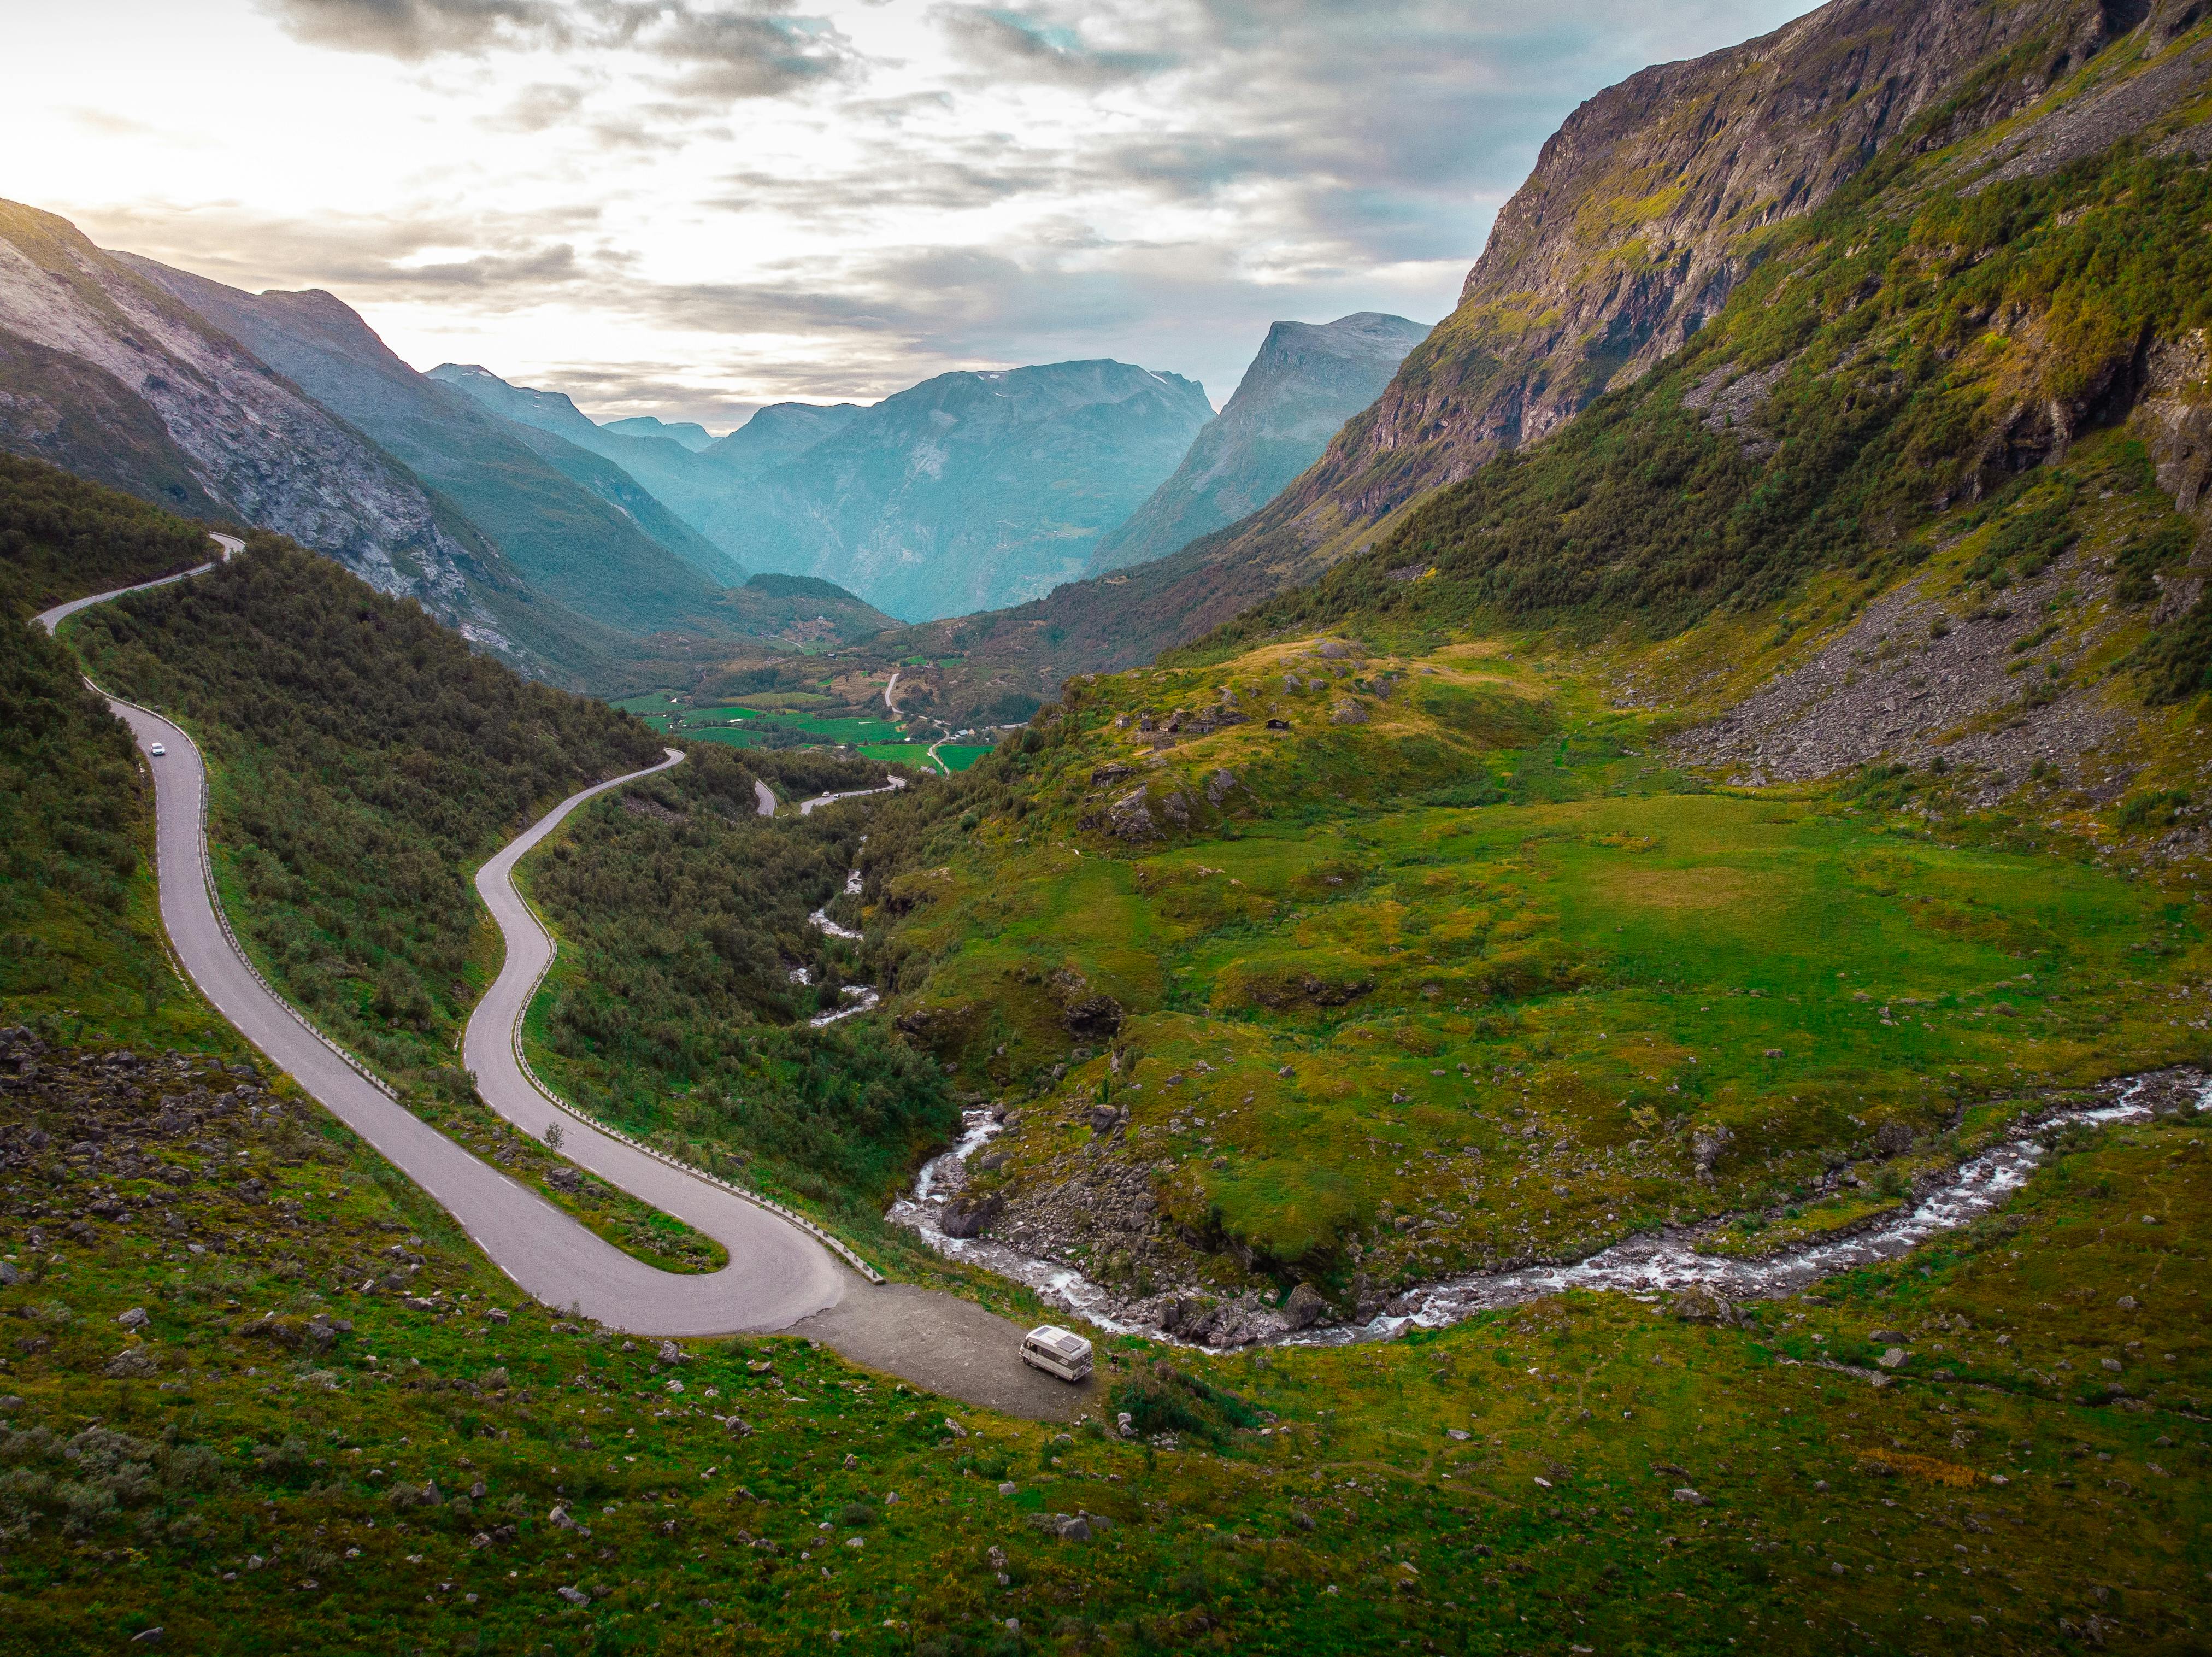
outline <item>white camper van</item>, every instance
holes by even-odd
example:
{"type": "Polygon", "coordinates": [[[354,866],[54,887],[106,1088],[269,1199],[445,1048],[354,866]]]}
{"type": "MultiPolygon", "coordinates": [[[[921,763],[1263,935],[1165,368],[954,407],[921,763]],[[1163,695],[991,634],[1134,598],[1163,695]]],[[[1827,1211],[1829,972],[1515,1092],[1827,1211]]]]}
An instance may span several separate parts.
{"type": "Polygon", "coordinates": [[[1091,1342],[1058,1326],[1042,1325],[1030,1331],[1023,1340],[1021,1356],[1025,1363],[1068,1382],[1079,1382],[1089,1376],[1092,1369],[1092,1349],[1091,1342]]]}

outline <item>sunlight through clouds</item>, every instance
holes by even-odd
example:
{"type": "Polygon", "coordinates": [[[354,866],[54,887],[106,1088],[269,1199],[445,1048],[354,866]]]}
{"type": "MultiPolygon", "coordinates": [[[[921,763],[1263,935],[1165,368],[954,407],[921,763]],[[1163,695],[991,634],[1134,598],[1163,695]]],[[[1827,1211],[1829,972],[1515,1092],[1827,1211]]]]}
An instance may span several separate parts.
{"type": "Polygon", "coordinates": [[[1696,0],[1687,4],[1247,3],[1247,0],[1115,0],[1089,6],[875,0],[216,0],[185,8],[125,1],[50,10],[17,26],[44,72],[0,113],[12,158],[10,194],[74,219],[95,238],[249,289],[326,287],[357,308],[410,362],[481,361],[521,381],[570,388],[598,415],[652,413],[727,428],[763,400],[874,399],[941,370],[1109,355],[1199,378],[1221,403],[1271,321],[1376,308],[1432,321],[1449,308],[1497,210],[1572,105],[1644,63],[1717,48],[1806,10],[1800,0],[1696,0]]]}

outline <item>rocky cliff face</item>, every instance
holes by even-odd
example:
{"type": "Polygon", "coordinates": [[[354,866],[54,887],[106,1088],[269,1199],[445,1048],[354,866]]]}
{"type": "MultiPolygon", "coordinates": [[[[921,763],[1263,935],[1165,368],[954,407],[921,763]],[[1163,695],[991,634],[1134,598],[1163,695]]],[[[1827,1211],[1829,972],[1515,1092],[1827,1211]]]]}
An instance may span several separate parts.
{"type": "Polygon", "coordinates": [[[1344,423],[1372,403],[1429,328],[1395,316],[1368,311],[1322,325],[1276,322],[1226,407],[1201,430],[1178,469],[1130,519],[1101,541],[1089,567],[1091,574],[1160,558],[1259,509],[1322,455],[1344,423]]]}
{"type": "Polygon", "coordinates": [[[628,636],[679,631],[732,637],[742,634],[718,590],[721,583],[682,557],[683,550],[712,560],[714,553],[641,491],[624,502],[618,472],[581,454],[540,455],[514,429],[399,359],[357,313],[326,291],[252,294],[130,255],[115,255],[290,380],[316,402],[358,429],[458,508],[541,595],[628,636]]]}
{"type": "Polygon", "coordinates": [[[838,430],[725,496],[707,529],[751,567],[824,577],[895,614],[936,618],[1017,602],[1079,575],[1102,534],[1125,519],[1174,469],[1212,411],[1195,382],[1109,360],[941,375],[853,415],[838,430]]]}
{"type": "Polygon", "coordinates": [[[501,597],[520,585],[498,554],[456,515],[449,520],[416,479],[342,421],[337,420],[240,344],[56,216],[15,204],[0,204],[0,445],[56,461],[174,509],[215,511],[283,533],[332,556],[381,591],[413,597],[478,643],[542,673],[549,663],[516,636],[501,597]]]}
{"type": "MultiPolygon", "coordinates": [[[[1880,158],[1965,145],[1960,168],[1989,178],[2045,173],[2142,130],[2196,94],[2205,66],[2180,37],[2202,22],[2196,0],[1837,0],[1774,34],[1696,61],[1649,69],[1589,101],[1565,121],[1499,219],[1455,311],[1408,357],[1374,407],[1350,419],[1320,461],[1255,515],[1157,562],[1069,587],[986,628],[968,624],[972,649],[1018,658],[1022,677],[1127,665],[1212,628],[1254,603],[1301,583],[1378,536],[1395,512],[1499,454],[1555,432],[1602,392],[1630,384],[1697,332],[1790,228],[1880,158]],[[2002,120],[2010,123],[1991,148],[1968,142],[2002,120]]],[[[2018,418],[2026,447],[2063,440],[2037,424],[2048,411],[2023,405],[2018,418]]]]}
{"type": "Polygon", "coordinates": [[[2130,0],[1837,0],[1771,34],[1694,61],[1650,68],[1582,105],[1545,146],[1534,172],[1502,213],[1451,316],[1411,356],[1370,416],[1353,423],[1271,515],[1270,529],[1368,522],[1431,487],[1463,477],[1496,453],[1545,437],[1607,389],[1629,382],[1680,346],[1721,307],[1761,252],[1763,230],[1813,210],[1901,138],[1914,152],[1938,148],[2028,108],[2081,65],[2137,27],[2171,27],[2196,8],[2130,0]]]}

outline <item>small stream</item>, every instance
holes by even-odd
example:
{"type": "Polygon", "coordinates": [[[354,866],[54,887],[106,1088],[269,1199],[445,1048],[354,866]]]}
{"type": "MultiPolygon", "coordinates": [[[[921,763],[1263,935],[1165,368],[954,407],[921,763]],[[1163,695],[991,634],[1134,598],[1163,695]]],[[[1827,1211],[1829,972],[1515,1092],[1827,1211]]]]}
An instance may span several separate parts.
{"type": "MultiPolygon", "coordinates": [[[[822,1027],[869,1011],[880,1005],[880,994],[873,986],[849,985],[841,988],[840,996],[851,1001],[852,1004],[811,1017],[808,1021],[811,1027],[822,1027]]],[[[860,932],[845,928],[829,918],[826,905],[811,913],[809,923],[830,936],[857,941],[864,935],[860,932]]],[[[861,872],[856,868],[848,872],[842,895],[859,895],[862,887],[861,872]]],[[[803,976],[796,980],[805,984],[803,976]]]]}
{"type": "MultiPolygon", "coordinates": [[[[1728,1220],[1632,1237],[1577,1262],[1530,1266],[1446,1279],[1407,1292],[1393,1302],[1399,1309],[1363,1324],[1291,1331],[1280,1314],[1270,1312],[1241,1320],[1244,1337],[1271,1343],[1330,1344],[1389,1338],[1408,1326],[1442,1328],[1476,1313],[1582,1288],[1646,1295],[1698,1287],[1725,1301],[1764,1300],[1794,1295],[1829,1276],[1905,1254],[1936,1234],[1960,1228],[1999,1207],[2021,1187],[2048,1152],[2048,1141],[2064,1127],[2148,1120],[2151,1106],[2136,1100],[2147,1079],[2128,1078],[2107,1084],[2108,1103],[2021,1121],[2005,1140],[1961,1163],[1950,1179],[1906,1210],[1854,1234],[1744,1259],[1699,1253],[1695,1244],[1728,1220]]],[[[1108,1331],[1176,1343],[1164,1330],[1127,1318],[1123,1298],[1067,1265],[1031,1257],[1002,1241],[947,1237],[939,1224],[944,1205],[967,1182],[967,1161],[1001,1129],[988,1111],[970,1111],[957,1144],[922,1167],[911,1193],[893,1204],[885,1217],[914,1231],[939,1253],[1024,1283],[1054,1303],[1108,1331]]],[[[2195,1082],[2200,1106],[2212,1102],[2212,1081],[2195,1082]]]]}

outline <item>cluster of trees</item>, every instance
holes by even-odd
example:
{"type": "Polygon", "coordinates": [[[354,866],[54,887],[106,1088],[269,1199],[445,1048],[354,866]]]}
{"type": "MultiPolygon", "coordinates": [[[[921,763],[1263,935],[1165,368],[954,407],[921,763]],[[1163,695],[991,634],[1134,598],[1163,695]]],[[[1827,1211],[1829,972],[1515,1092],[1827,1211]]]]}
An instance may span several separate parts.
{"type": "MultiPolygon", "coordinates": [[[[1885,210],[1905,158],[1881,164],[1805,222],[1674,362],[1632,387],[1602,397],[1555,438],[1501,459],[1425,501],[1371,551],[1345,562],[1315,586],[1260,606],[1193,649],[1207,655],[1285,629],[1339,624],[1354,616],[1407,625],[1559,625],[1587,637],[1625,624],[1663,636],[1726,607],[1751,608],[1783,599],[1809,570],[1844,567],[1880,580],[1926,555],[1916,533],[1950,501],[1982,495],[1997,509],[2023,490],[2061,438],[2014,413],[2058,406],[2082,424],[2125,413],[2145,341],[2179,338],[2212,320],[2212,176],[2189,161],[2121,153],[2045,178],[1996,185],[1972,197],[1934,192],[1911,221],[1885,210]],[[1753,416],[1767,442],[1752,445],[1682,399],[1692,385],[1780,364],[1787,369],[1753,416]]],[[[2050,496],[2005,537],[1990,564],[2033,567],[2072,541],[2071,503],[2050,496]]],[[[2130,552],[2124,599],[2145,602],[2157,567],[2185,553],[2186,536],[2148,534],[2130,552]]],[[[2201,679],[2204,661],[2176,642],[2160,687],[2201,679]]]]}
{"type": "Polygon", "coordinates": [[[755,810],[755,766],[787,795],[878,785],[882,768],[830,754],[744,752],[700,743],[685,765],[593,804],[523,870],[531,894],[563,941],[545,1031],[558,1086],[590,1108],[640,1136],[672,1135],[709,1167],[824,1203],[854,1224],[872,1225],[920,1152],[952,1133],[958,1116],[942,1073],[871,1019],[811,1028],[805,1016],[841,1004],[840,990],[864,972],[855,951],[811,923],[809,915],[838,894],[874,815],[866,808],[764,819],[755,810]]]}
{"type": "Polygon", "coordinates": [[[0,1023],[41,1022],[59,1036],[86,1019],[137,1040],[174,1039],[199,1016],[163,961],[145,866],[151,831],[151,797],[127,730],[84,685],[72,653],[27,619],[38,610],[89,594],[143,582],[205,562],[211,550],[202,528],[39,461],[0,454],[0,1023]]]}
{"type": "Polygon", "coordinates": [[[0,651],[0,999],[10,1024],[66,1007],[85,1011],[120,997],[142,1003],[114,1010],[149,1014],[171,985],[147,916],[132,914],[151,806],[127,730],[82,684],[67,648],[18,619],[0,620],[10,646],[0,651]]]}
{"type": "Polygon", "coordinates": [[[200,740],[213,768],[210,831],[226,897],[248,943],[280,987],[343,1039],[396,1069],[441,1066],[488,965],[469,872],[532,815],[579,787],[653,762],[661,745],[641,722],[598,703],[530,682],[470,649],[411,602],[383,598],[332,563],[276,537],[255,534],[243,556],[206,576],[88,612],[79,624],[78,644],[104,685],[179,717],[200,740]]]}
{"type": "Polygon", "coordinates": [[[111,489],[88,483],[44,462],[0,452],[0,613],[20,618],[69,599],[158,578],[207,562],[215,551],[204,529],[111,489]]]}

